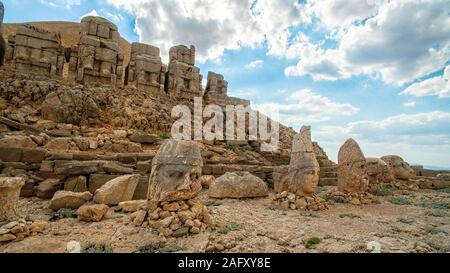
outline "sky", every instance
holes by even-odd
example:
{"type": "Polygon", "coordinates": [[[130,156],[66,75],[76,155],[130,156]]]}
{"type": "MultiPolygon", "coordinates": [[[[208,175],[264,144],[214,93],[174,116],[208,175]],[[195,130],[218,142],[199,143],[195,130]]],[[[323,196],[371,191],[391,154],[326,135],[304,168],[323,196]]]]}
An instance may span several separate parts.
{"type": "Polygon", "coordinates": [[[131,42],[145,42],[159,47],[166,63],[169,47],[180,44],[195,45],[197,50],[197,64],[205,78],[210,70],[224,75],[229,84],[229,95],[251,100],[254,108],[274,118],[276,112],[281,122],[298,130],[303,125],[311,125],[313,137],[326,151],[332,160],[336,160],[339,148],[350,136],[358,141],[367,158],[392,154],[401,155],[408,163],[450,168],[450,1],[444,0],[258,0],[3,0],[5,7],[5,22],[58,21],[79,21],[85,15],[97,15],[105,17],[117,24],[121,35],[131,42]]]}

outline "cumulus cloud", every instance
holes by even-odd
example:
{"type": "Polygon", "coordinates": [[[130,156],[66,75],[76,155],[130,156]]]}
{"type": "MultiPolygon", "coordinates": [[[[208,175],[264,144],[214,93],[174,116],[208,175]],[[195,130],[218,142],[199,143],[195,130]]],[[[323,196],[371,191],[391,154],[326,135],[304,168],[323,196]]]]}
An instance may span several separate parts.
{"type": "Polygon", "coordinates": [[[178,44],[195,45],[197,49],[197,58],[201,63],[208,59],[215,60],[219,59],[225,50],[237,50],[243,46],[254,47],[264,41],[264,35],[259,28],[250,11],[250,5],[249,1],[233,0],[216,1],[210,0],[168,0],[164,1],[148,0],[131,1],[127,0],[107,0],[110,4],[128,11],[136,17],[135,30],[139,36],[141,42],[145,42],[159,47],[163,56],[167,57],[169,48],[178,44]]]}
{"type": "Polygon", "coordinates": [[[344,127],[338,126],[334,126],[322,127],[317,133],[321,138],[330,141],[336,137],[342,139],[351,137],[372,142],[397,143],[402,142],[410,144],[427,145],[450,145],[450,112],[435,111],[434,112],[418,113],[409,115],[405,114],[389,117],[378,121],[368,120],[353,122],[344,127]]]}
{"type": "Polygon", "coordinates": [[[69,9],[73,6],[79,5],[81,4],[81,0],[40,0],[41,3],[47,5],[54,7],[63,7],[69,9]]]}
{"type": "Polygon", "coordinates": [[[418,97],[431,96],[437,96],[440,98],[450,98],[450,66],[447,66],[442,76],[434,77],[423,81],[418,83],[413,84],[404,90],[400,95],[410,95],[418,97]]]}
{"type": "MultiPolygon", "coordinates": [[[[325,7],[314,13],[324,25],[335,26],[343,23],[336,40],[338,47],[330,49],[323,49],[316,45],[302,46],[312,49],[316,47],[315,52],[306,52],[311,56],[319,56],[319,58],[308,58],[308,54],[301,54],[299,64],[286,69],[286,76],[304,76],[308,75],[317,80],[334,80],[362,74],[381,78],[385,83],[401,85],[443,68],[450,57],[450,18],[448,14],[450,7],[450,3],[444,0],[426,1],[399,0],[382,2],[369,9],[366,14],[357,12],[347,22],[339,20],[339,16],[334,17],[325,3],[325,7]],[[348,25],[348,23],[358,18],[363,20],[357,23],[348,25]]],[[[354,1],[348,1],[347,5],[342,4],[336,5],[344,15],[350,10],[354,9],[354,1]]],[[[338,3],[338,0],[320,2],[338,3]]],[[[357,5],[355,11],[364,10],[357,5]]]]}
{"type": "Polygon", "coordinates": [[[351,116],[356,114],[361,110],[349,104],[336,102],[313,91],[308,89],[303,89],[293,93],[287,98],[286,103],[267,103],[252,105],[255,109],[275,119],[280,120],[289,125],[297,127],[304,124],[322,122],[327,121],[335,117],[344,116],[351,116]]]}
{"type": "Polygon", "coordinates": [[[262,67],[264,65],[264,61],[262,60],[256,60],[251,62],[246,65],[245,66],[246,69],[253,69],[262,67]]]}

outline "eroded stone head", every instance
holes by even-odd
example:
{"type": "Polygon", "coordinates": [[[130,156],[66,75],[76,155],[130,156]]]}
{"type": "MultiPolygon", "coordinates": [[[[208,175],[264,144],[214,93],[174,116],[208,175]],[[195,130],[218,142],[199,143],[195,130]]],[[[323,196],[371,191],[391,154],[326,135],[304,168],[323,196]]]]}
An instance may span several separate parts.
{"type": "Polygon", "coordinates": [[[284,179],[283,184],[288,184],[288,191],[294,193],[299,196],[309,196],[315,193],[318,185],[320,167],[317,161],[311,138],[311,126],[303,126],[299,134],[294,137],[291,159],[288,175],[284,179]]]}
{"type": "Polygon", "coordinates": [[[200,180],[202,173],[202,167],[203,163],[200,150],[198,144],[192,141],[183,141],[167,140],[159,150],[152,163],[152,172],[149,183],[148,200],[158,202],[167,202],[186,200],[194,198],[202,188],[200,180]]]}
{"type": "Polygon", "coordinates": [[[392,182],[394,180],[394,176],[392,172],[388,166],[387,163],[382,160],[378,158],[367,158],[366,160],[367,164],[367,168],[369,177],[369,181],[370,185],[373,185],[392,182]]]}
{"type": "Polygon", "coordinates": [[[391,171],[396,179],[404,180],[408,180],[413,179],[416,177],[415,171],[411,168],[409,164],[403,160],[400,156],[391,155],[389,156],[385,156],[381,158],[383,161],[387,163],[391,171]]]}
{"type": "Polygon", "coordinates": [[[338,156],[338,185],[339,191],[349,193],[347,192],[353,193],[364,192],[368,191],[369,179],[366,160],[362,151],[360,147],[356,141],[352,139],[348,139],[340,149],[338,156]]]}

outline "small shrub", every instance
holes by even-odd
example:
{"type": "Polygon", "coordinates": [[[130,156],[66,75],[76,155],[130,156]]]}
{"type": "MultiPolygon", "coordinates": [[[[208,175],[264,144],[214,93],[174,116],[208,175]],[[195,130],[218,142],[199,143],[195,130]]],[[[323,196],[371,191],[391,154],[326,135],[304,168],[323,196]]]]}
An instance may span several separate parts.
{"type": "Polygon", "coordinates": [[[426,211],[425,214],[426,216],[437,217],[445,217],[446,215],[447,214],[441,211],[426,211]]]}
{"type": "Polygon", "coordinates": [[[185,250],[183,248],[175,243],[171,243],[173,244],[170,244],[160,249],[162,251],[160,252],[167,253],[172,253],[181,251],[185,250]]]}
{"type": "Polygon", "coordinates": [[[74,218],[75,216],[74,210],[67,208],[64,208],[60,209],[56,212],[54,212],[51,214],[50,221],[54,221],[69,218],[74,218]]]}
{"type": "Polygon", "coordinates": [[[164,132],[159,135],[161,139],[165,139],[163,140],[167,139],[170,139],[170,137],[169,133],[164,132]]]}
{"type": "Polygon", "coordinates": [[[377,189],[373,191],[371,191],[372,194],[376,196],[380,196],[382,197],[389,196],[393,195],[393,191],[391,187],[385,186],[382,187],[377,189]]]}
{"type": "Polygon", "coordinates": [[[282,211],[286,210],[286,209],[279,205],[275,204],[271,204],[267,206],[267,209],[274,211],[278,210],[282,211]]]}
{"type": "Polygon", "coordinates": [[[435,202],[433,203],[422,203],[417,205],[417,206],[430,209],[449,209],[449,205],[448,203],[440,202],[435,202]]]}
{"type": "Polygon", "coordinates": [[[84,253],[113,253],[111,247],[104,244],[89,243],[84,246],[83,247],[81,252],[84,253]]]}
{"type": "Polygon", "coordinates": [[[430,234],[435,235],[442,233],[446,235],[448,235],[448,233],[447,232],[436,227],[431,226],[427,226],[425,229],[426,232],[430,234]]]}
{"type": "Polygon", "coordinates": [[[438,190],[438,192],[445,193],[449,193],[450,195],[450,188],[444,188],[446,189],[442,189],[438,190]]]}
{"type": "Polygon", "coordinates": [[[340,196],[328,195],[325,197],[326,201],[330,201],[330,200],[335,202],[336,203],[343,203],[345,202],[345,198],[340,196]]]}
{"type": "Polygon", "coordinates": [[[316,247],[319,243],[320,245],[321,239],[317,237],[313,237],[309,239],[305,242],[305,247],[308,249],[312,249],[316,247]]]}
{"type": "Polygon", "coordinates": [[[222,205],[222,203],[216,200],[210,199],[204,202],[205,206],[210,207],[216,207],[222,205]]]}
{"type": "Polygon", "coordinates": [[[220,233],[225,234],[230,233],[228,232],[238,231],[242,230],[244,228],[243,224],[239,224],[234,222],[232,222],[227,225],[222,227],[221,228],[219,231],[220,233]]]}
{"type": "Polygon", "coordinates": [[[360,219],[362,218],[358,215],[352,214],[353,213],[350,213],[346,214],[342,214],[341,213],[340,218],[347,218],[354,219],[358,218],[360,219]]]}
{"type": "Polygon", "coordinates": [[[401,197],[396,197],[398,198],[392,198],[388,201],[392,204],[397,205],[412,205],[412,202],[406,199],[401,197]]]}
{"type": "Polygon", "coordinates": [[[140,247],[138,252],[141,253],[160,253],[162,248],[166,247],[165,246],[165,244],[161,242],[155,242],[151,243],[142,247],[140,247]]]}

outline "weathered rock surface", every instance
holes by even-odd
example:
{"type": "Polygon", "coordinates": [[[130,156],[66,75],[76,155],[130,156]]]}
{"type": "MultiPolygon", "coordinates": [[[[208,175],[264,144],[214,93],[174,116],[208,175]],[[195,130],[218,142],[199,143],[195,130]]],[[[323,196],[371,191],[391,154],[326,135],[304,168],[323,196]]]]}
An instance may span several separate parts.
{"type": "MultiPolygon", "coordinates": [[[[311,127],[307,126],[303,126],[299,134],[295,136],[293,141],[291,159],[287,176],[284,178],[286,182],[282,182],[282,184],[287,184],[287,191],[293,193],[299,196],[309,196],[315,193],[318,186],[320,167],[315,154],[313,144],[311,138],[311,127]]],[[[280,187],[284,189],[284,186],[280,187]]]]}
{"type": "Polygon", "coordinates": [[[357,142],[352,139],[348,139],[340,149],[338,156],[338,188],[340,192],[349,193],[367,192],[369,184],[369,179],[367,171],[367,165],[366,160],[357,142]]]}
{"type": "Polygon", "coordinates": [[[132,201],[133,197],[136,187],[139,181],[139,175],[126,175],[114,179],[110,181],[105,184],[99,189],[95,191],[94,200],[97,204],[116,205],[125,201],[132,201]]]}
{"type": "Polygon", "coordinates": [[[409,164],[402,159],[401,157],[393,155],[388,155],[390,156],[385,156],[381,158],[383,161],[387,163],[391,171],[396,179],[405,180],[410,180],[415,178],[416,176],[415,171],[411,168],[409,164]]]}
{"type": "Polygon", "coordinates": [[[368,173],[369,177],[369,183],[370,185],[374,185],[393,182],[394,180],[394,176],[387,164],[382,160],[378,158],[366,158],[367,168],[368,173]]]}
{"type": "Polygon", "coordinates": [[[0,222],[4,221],[11,220],[17,215],[17,203],[19,199],[21,189],[25,183],[24,179],[20,178],[0,177],[0,222]]]}
{"type": "Polygon", "coordinates": [[[38,184],[37,188],[36,186],[35,192],[36,196],[43,199],[51,199],[55,193],[61,189],[63,183],[61,180],[57,179],[48,179],[38,184]]]}
{"type": "Polygon", "coordinates": [[[136,212],[147,207],[147,200],[136,200],[132,201],[127,201],[121,202],[117,205],[125,212],[136,212]]]}
{"type": "Polygon", "coordinates": [[[60,191],[56,192],[49,204],[49,208],[55,211],[56,211],[62,208],[78,209],[79,208],[87,202],[91,200],[93,196],[90,192],[77,193],[73,192],[63,191],[60,191]]]}
{"type": "Polygon", "coordinates": [[[76,212],[78,220],[88,222],[97,222],[101,221],[106,214],[110,208],[106,205],[102,204],[97,204],[95,205],[84,205],[77,210],[76,212]]]}
{"type": "Polygon", "coordinates": [[[157,202],[186,200],[194,198],[202,189],[199,179],[201,177],[203,162],[198,144],[192,141],[183,141],[167,140],[161,147],[152,162],[152,169],[149,183],[148,200],[157,202]]]}
{"type": "Polygon", "coordinates": [[[208,193],[210,197],[217,198],[250,198],[263,197],[268,196],[268,187],[266,183],[259,178],[253,175],[248,172],[236,172],[234,173],[228,173],[220,177],[211,185],[208,193]]]}
{"type": "Polygon", "coordinates": [[[138,131],[129,137],[130,141],[143,144],[152,144],[156,142],[159,139],[158,136],[141,131],[138,131]]]}

